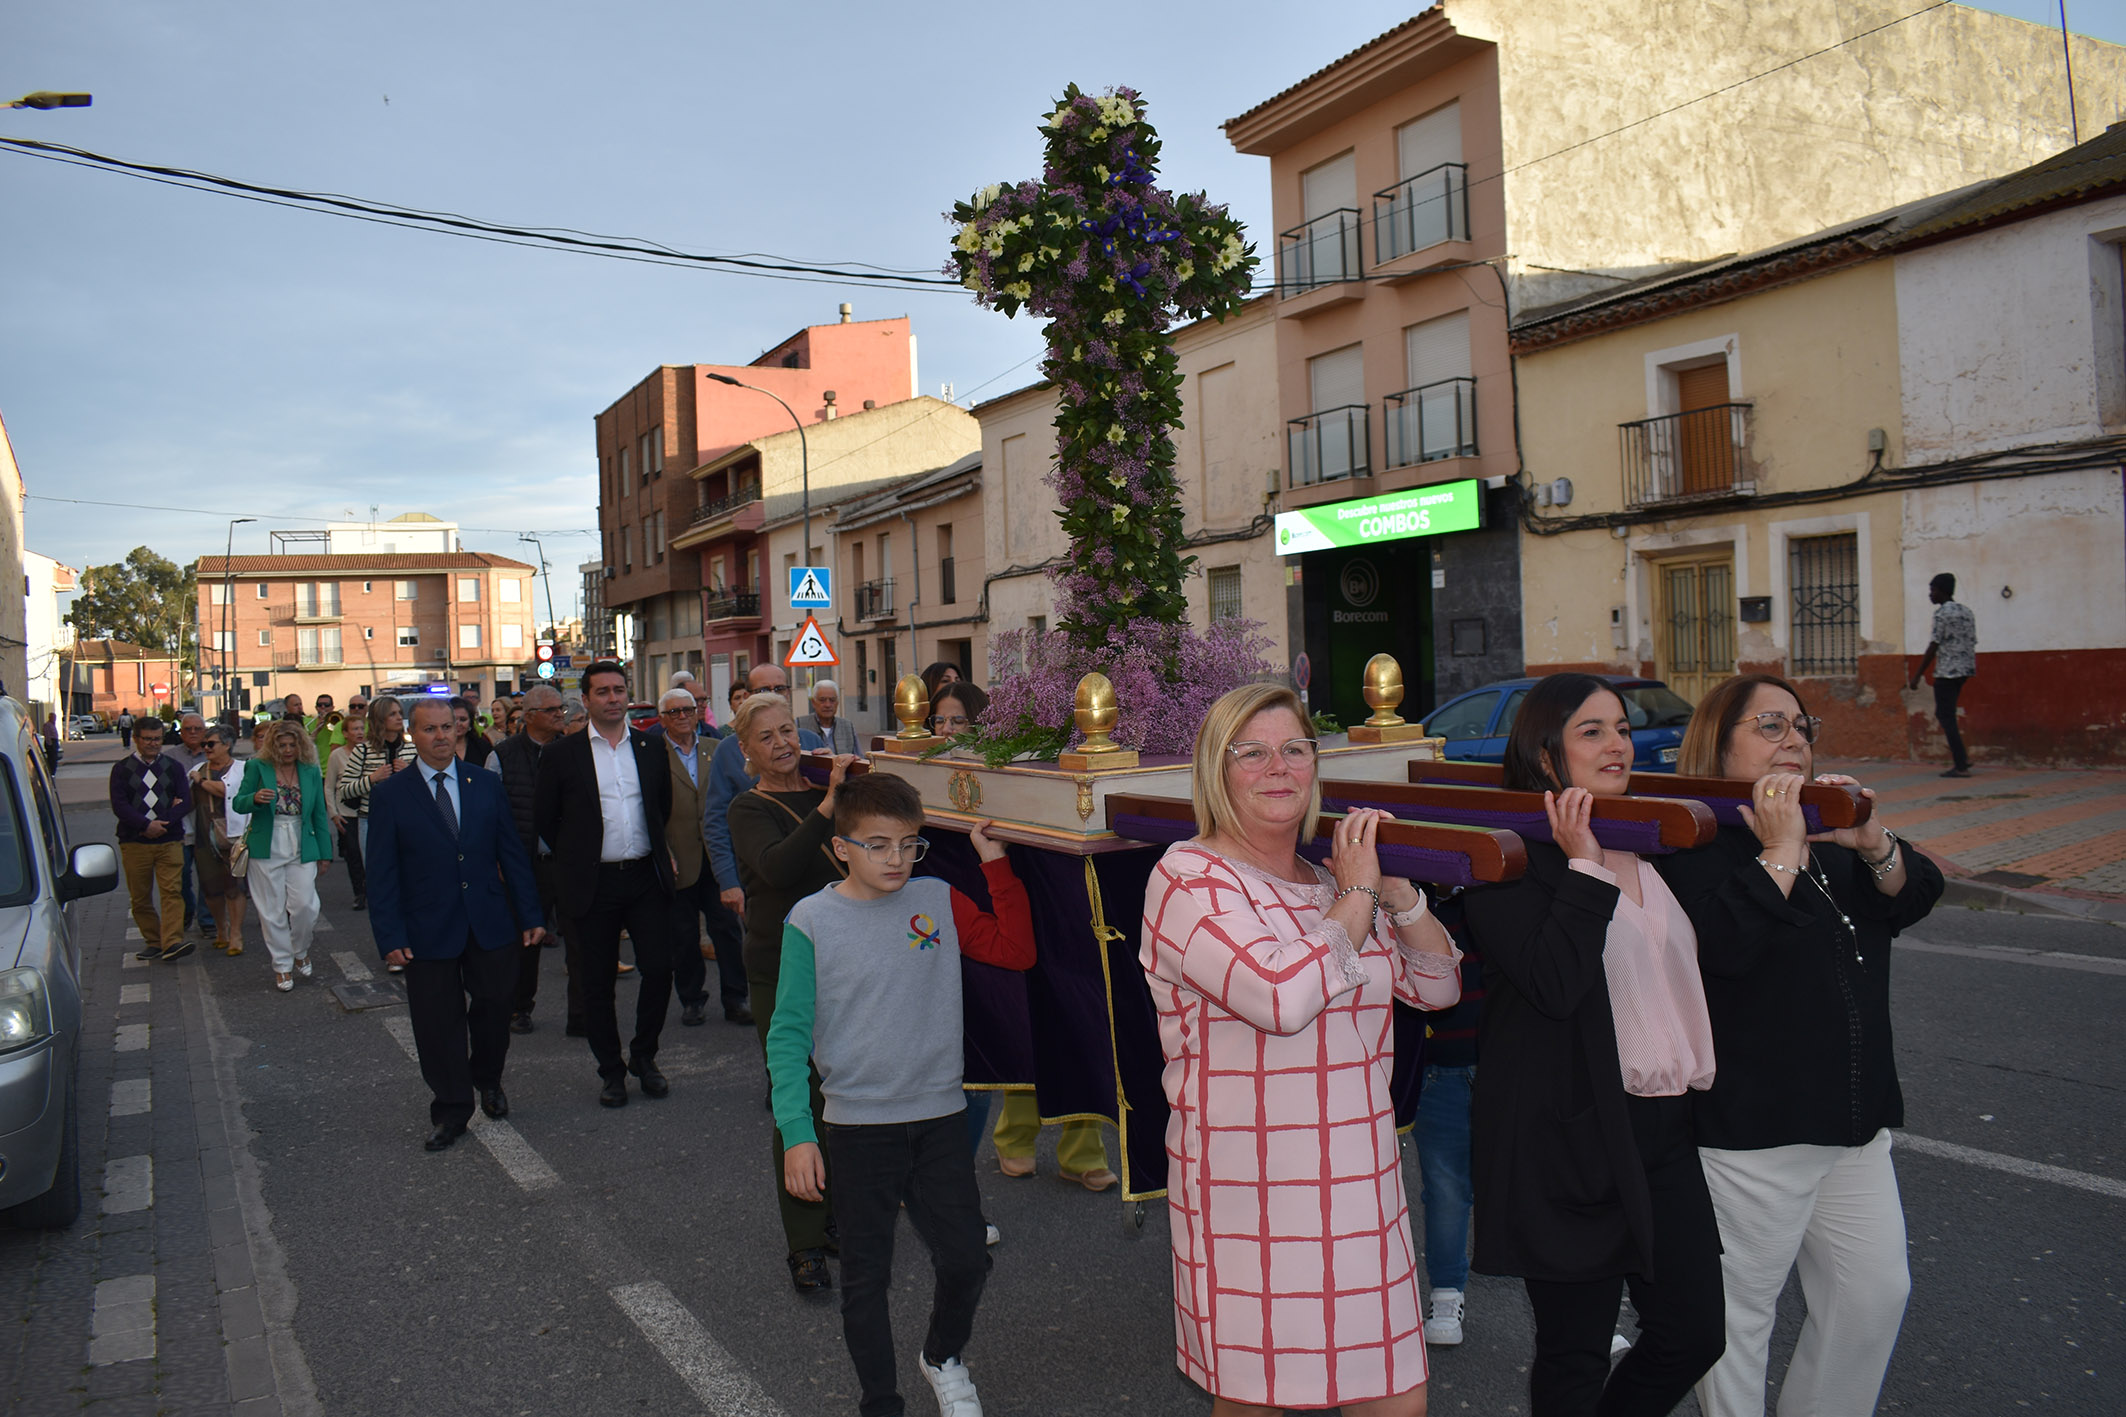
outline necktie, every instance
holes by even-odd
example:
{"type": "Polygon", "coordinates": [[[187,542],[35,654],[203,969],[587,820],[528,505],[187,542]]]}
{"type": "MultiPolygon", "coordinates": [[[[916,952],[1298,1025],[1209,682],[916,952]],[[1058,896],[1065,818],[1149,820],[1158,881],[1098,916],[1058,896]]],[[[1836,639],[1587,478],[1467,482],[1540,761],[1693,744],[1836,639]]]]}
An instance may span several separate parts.
{"type": "Polygon", "coordinates": [[[446,776],[439,772],[434,779],[436,801],[447,827],[455,838],[459,832],[459,821],[454,807],[446,787],[446,776]]]}

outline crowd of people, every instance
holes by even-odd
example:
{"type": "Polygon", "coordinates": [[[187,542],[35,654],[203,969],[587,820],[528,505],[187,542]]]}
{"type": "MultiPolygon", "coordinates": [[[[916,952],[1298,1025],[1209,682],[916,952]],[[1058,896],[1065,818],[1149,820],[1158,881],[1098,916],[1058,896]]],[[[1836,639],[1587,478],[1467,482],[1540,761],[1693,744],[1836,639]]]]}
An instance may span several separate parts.
{"type": "MultiPolygon", "coordinates": [[[[1777,1295],[1797,1264],[1809,1312],[1782,1386],[1782,1412],[1871,1411],[1901,1324],[1909,1280],[1889,1129],[1903,1123],[1888,1017],[1889,942],[1940,898],[1942,874],[1872,815],[1859,827],[1810,833],[1799,799],[1814,775],[1815,720],[1787,681],[1746,674],[1715,687],[1691,719],[1678,771],[1750,781],[1750,806],[1707,847],[1647,858],[1603,845],[1593,824],[1599,800],[1628,792],[1634,751],[1625,704],[1603,679],[1558,673],[1533,686],[1510,733],[1504,786],[1542,795],[1550,829],[1514,882],[1447,892],[1381,874],[1374,810],[1343,814],[1325,867],[1299,856],[1322,816],[1313,721],[1289,688],[1249,684],[1211,708],[1192,756],[1196,838],[1166,850],[1146,888],[1140,952],[1165,1051],[1177,1363],[1226,1416],[1339,1406],[1354,1417],[1423,1413],[1428,1349],[1463,1341],[1469,1271],[1520,1278],[1535,1316],[1530,1412],[1665,1414],[1694,1388],[1707,1417],[1760,1417],[1777,1295]],[[1414,1132],[1425,1216],[1422,1252],[1412,1234],[1390,1083],[1398,1002],[1428,1016],[1414,1132]],[[1627,1290],[1638,1330],[1618,1332],[1627,1290]]],[[[707,1021],[712,961],[724,1019],[755,1028],[771,1080],[774,1185],[796,1291],[830,1291],[839,1255],[845,1335],[868,1417],[903,1411],[886,1302],[895,1219],[904,1204],[938,1271],[919,1367],[947,1417],[981,1412],[964,1356],[997,1233],[982,1215],[972,1167],[986,1134],[1003,1176],[1031,1175],[1039,1112],[1015,1091],[990,1130],[987,1093],[963,1088],[959,958],[1030,969],[1037,950],[1025,890],[983,826],[971,830],[991,908],[922,874],[924,806],[901,777],[849,774],[862,743],[829,682],[799,711],[780,667],[762,664],[731,688],[721,731],[691,675],[663,692],[655,728],[632,727],[624,666],[598,661],[569,695],[547,683],[496,703],[380,697],[261,722],[246,760],[226,724],[140,719],[110,785],[143,958],[182,959],[192,922],[232,956],[253,914],[281,991],[310,974],[318,873],[343,860],[388,969],[404,973],[437,1152],[464,1135],[476,1108],[502,1118],[508,1035],[533,1031],[542,944],[564,949],[567,1033],[587,1039],[604,1107],[670,1095],[656,1057],[674,993],[686,1026],[707,1021]],[[633,953],[634,1019],[624,1031],[616,1004],[633,953]]],[[[972,728],[988,700],[951,665],[929,671],[932,731],[949,738],[972,728]]],[[[1076,1122],[1057,1139],[1061,1178],[1097,1191],[1115,1185],[1098,1125],[1076,1122]]]]}

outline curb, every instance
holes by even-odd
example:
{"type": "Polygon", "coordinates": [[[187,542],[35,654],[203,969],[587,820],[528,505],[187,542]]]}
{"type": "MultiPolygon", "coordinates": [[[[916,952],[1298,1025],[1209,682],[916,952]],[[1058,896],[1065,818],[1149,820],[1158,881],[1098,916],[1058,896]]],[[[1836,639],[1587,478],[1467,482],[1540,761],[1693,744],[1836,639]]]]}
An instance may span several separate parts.
{"type": "Polygon", "coordinates": [[[2126,903],[2011,889],[1950,876],[1945,883],[1942,903],[1966,908],[2008,911],[2016,913],[2060,916],[2126,924],[2126,903]]]}

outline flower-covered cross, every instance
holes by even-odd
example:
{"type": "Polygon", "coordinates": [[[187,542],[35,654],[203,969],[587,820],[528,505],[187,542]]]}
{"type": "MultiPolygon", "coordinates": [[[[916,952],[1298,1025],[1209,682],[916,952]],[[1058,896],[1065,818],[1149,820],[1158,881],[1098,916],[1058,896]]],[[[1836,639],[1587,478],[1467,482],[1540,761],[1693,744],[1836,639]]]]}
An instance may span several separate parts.
{"type": "Polygon", "coordinates": [[[1062,628],[1083,646],[1105,642],[1113,629],[1142,619],[1172,625],[1186,619],[1183,580],[1189,569],[1170,429],[1180,419],[1182,381],[1168,331],[1174,313],[1223,319],[1244,304],[1258,260],[1239,223],[1201,193],[1175,195],[1153,183],[1160,143],[1136,92],[1125,87],[1094,97],[1071,85],[1043,125],[1047,157],[1042,181],[990,186],[951,210],[958,233],[949,267],[982,302],[1014,317],[1022,307],[1049,320],[1044,375],[1058,387],[1057,462],[1049,476],[1072,547],[1068,566],[1059,577],[1062,628]]]}

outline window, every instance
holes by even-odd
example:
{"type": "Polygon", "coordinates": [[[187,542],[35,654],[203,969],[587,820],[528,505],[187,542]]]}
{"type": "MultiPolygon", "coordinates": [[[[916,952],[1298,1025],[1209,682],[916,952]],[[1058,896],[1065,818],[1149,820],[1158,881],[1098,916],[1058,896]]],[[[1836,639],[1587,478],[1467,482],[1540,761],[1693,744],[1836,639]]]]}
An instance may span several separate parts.
{"type": "Polygon", "coordinates": [[[630,459],[629,450],[624,447],[618,453],[619,490],[623,496],[632,492],[633,486],[630,468],[630,459]]]}
{"type": "Polygon", "coordinates": [[[337,664],[342,661],[342,632],[339,626],[324,627],[303,627],[298,629],[298,665],[303,666],[337,664]]]}
{"type": "Polygon", "coordinates": [[[339,588],[337,583],[327,582],[298,583],[296,588],[297,614],[299,618],[321,618],[339,615],[339,588]]]}
{"type": "Polygon", "coordinates": [[[1384,262],[1447,240],[1467,240],[1466,166],[1463,162],[1458,104],[1451,103],[1397,129],[1399,180],[1397,186],[1375,195],[1377,258],[1384,262]]]}
{"type": "Polygon", "coordinates": [[[747,551],[746,560],[746,579],[743,589],[757,594],[761,586],[760,563],[760,553],[757,548],[747,551]]]}
{"type": "Polygon", "coordinates": [[[518,649],[524,646],[524,627],[518,624],[503,624],[498,627],[499,647],[506,649],[518,649]]]}
{"type": "Polygon", "coordinates": [[[1312,413],[1288,425],[1292,485],[1304,486],[1370,471],[1369,412],[1365,403],[1365,371],[1362,345],[1354,344],[1312,358],[1307,362],[1312,413]]]}
{"type": "Polygon", "coordinates": [[[860,639],[855,642],[856,648],[856,708],[860,711],[869,710],[869,642],[860,639]]]}
{"type": "Polygon", "coordinates": [[[1320,284],[1357,278],[1360,274],[1359,235],[1355,155],[1348,151],[1301,174],[1303,223],[1279,236],[1279,280],[1287,296],[1299,294],[1320,284]]]}
{"type": "Polygon", "coordinates": [[[365,641],[373,640],[374,636],[374,627],[366,626],[362,628],[362,636],[365,641]]]}
{"type": "Polygon", "coordinates": [[[229,601],[229,586],[224,582],[210,583],[210,595],[209,604],[217,606],[226,605],[229,601]]]}
{"type": "Polygon", "coordinates": [[[411,601],[418,598],[418,583],[413,580],[396,580],[394,584],[395,599],[401,601],[411,601]]]}
{"type": "Polygon", "coordinates": [[[457,583],[457,598],[461,603],[470,602],[475,603],[480,600],[480,579],[476,577],[459,577],[457,583]]]}
{"type": "Polygon", "coordinates": [[[257,642],[259,647],[270,648],[272,644],[272,633],[270,629],[260,629],[257,633],[257,642]]]}
{"type": "Polygon", "coordinates": [[[649,552],[652,563],[660,563],[665,559],[666,545],[664,527],[664,514],[661,510],[652,514],[645,525],[646,550],[649,552]]]}
{"type": "Polygon", "coordinates": [[[1483,691],[1449,703],[1424,720],[1423,726],[1428,736],[1444,738],[1450,741],[1483,737],[1499,698],[1498,690],[1483,691]]]}
{"type": "Polygon", "coordinates": [[[946,523],[937,527],[937,545],[939,561],[939,599],[941,604],[952,604],[956,602],[956,583],[953,529],[952,524],[946,523]]]}
{"type": "Polygon", "coordinates": [[[1405,466],[1446,457],[1475,455],[1477,449],[1468,314],[1465,310],[1405,328],[1406,389],[1385,402],[1385,418],[1390,466],[1405,466]]]}
{"type": "Polygon", "coordinates": [[[1858,552],[1856,532],[1835,535],[1793,538],[1788,542],[1792,609],[1789,668],[1796,675],[1856,675],[1860,644],[1858,552]]]}
{"type": "Polygon", "coordinates": [[[366,580],[362,584],[363,593],[367,594],[373,592],[373,582],[366,580]]]}
{"type": "Polygon", "coordinates": [[[417,647],[420,643],[419,632],[416,627],[399,626],[396,632],[396,644],[401,647],[417,647]]]}
{"type": "Polygon", "coordinates": [[[474,624],[460,624],[458,635],[458,647],[463,650],[477,649],[481,647],[481,626],[474,624]]]}
{"type": "Polygon", "coordinates": [[[256,585],[256,599],[263,601],[269,599],[269,586],[265,583],[261,582],[256,585]]]}
{"type": "Polygon", "coordinates": [[[622,526],[620,533],[622,570],[631,570],[633,565],[634,529],[630,526],[622,526]]]}
{"type": "Polygon", "coordinates": [[[235,635],[233,631],[214,631],[213,636],[213,648],[219,652],[233,652],[235,648],[235,635]]]}
{"type": "Polygon", "coordinates": [[[1208,572],[1209,586],[1210,618],[1214,622],[1222,619],[1237,618],[1241,615],[1241,572],[1239,566],[1214,567],[1208,572]]]}
{"type": "Polygon", "coordinates": [[[505,578],[499,582],[499,598],[502,603],[522,603],[524,582],[519,578],[505,578]]]}

